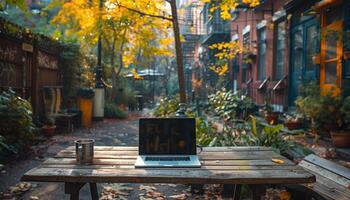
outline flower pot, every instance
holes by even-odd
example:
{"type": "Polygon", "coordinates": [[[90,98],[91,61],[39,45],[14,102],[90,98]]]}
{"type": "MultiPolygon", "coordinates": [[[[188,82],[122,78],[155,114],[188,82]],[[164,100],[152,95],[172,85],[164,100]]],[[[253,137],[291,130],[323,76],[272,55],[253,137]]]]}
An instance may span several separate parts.
{"type": "Polygon", "coordinates": [[[82,126],[86,128],[87,127],[89,127],[91,125],[92,117],[93,102],[92,99],[81,98],[81,96],[78,100],[79,108],[80,109],[82,113],[81,118],[82,122],[82,126]]]}
{"type": "Polygon", "coordinates": [[[285,126],[290,130],[294,130],[302,128],[301,127],[301,123],[297,121],[298,122],[285,122],[285,126]]]}
{"type": "Polygon", "coordinates": [[[55,132],[56,126],[54,125],[44,125],[41,130],[42,130],[42,133],[46,136],[52,136],[55,132]]]}
{"type": "Polygon", "coordinates": [[[350,147],[350,130],[346,130],[348,131],[331,131],[331,136],[333,144],[336,147],[344,148],[346,147],[350,147]]]}

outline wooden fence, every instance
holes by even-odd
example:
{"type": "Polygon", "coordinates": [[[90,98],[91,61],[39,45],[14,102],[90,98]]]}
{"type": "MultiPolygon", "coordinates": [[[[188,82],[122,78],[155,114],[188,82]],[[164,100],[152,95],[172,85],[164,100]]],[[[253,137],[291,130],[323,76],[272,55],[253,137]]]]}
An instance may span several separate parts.
{"type": "Polygon", "coordinates": [[[1,23],[0,30],[0,88],[3,89],[10,87],[18,93],[22,97],[30,101],[32,105],[35,116],[39,116],[44,114],[43,94],[43,86],[58,86],[62,85],[62,71],[60,65],[60,49],[58,44],[51,47],[48,45],[41,45],[34,39],[25,39],[28,37],[24,37],[11,35],[2,30],[4,26],[1,23]]]}

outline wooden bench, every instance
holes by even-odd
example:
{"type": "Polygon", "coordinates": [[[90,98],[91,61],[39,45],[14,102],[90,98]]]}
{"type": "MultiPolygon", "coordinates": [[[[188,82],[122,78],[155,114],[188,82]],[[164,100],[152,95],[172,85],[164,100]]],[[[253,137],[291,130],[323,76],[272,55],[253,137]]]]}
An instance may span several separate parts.
{"type": "MultiPolygon", "coordinates": [[[[308,188],[319,195],[314,195],[309,192],[309,196],[311,196],[317,199],[323,199],[318,197],[321,196],[325,199],[344,200],[350,200],[350,169],[340,165],[333,162],[319,157],[313,154],[311,154],[303,159],[298,165],[316,176],[316,183],[304,185],[308,188]]],[[[308,199],[307,197],[303,199],[308,199]]]]}

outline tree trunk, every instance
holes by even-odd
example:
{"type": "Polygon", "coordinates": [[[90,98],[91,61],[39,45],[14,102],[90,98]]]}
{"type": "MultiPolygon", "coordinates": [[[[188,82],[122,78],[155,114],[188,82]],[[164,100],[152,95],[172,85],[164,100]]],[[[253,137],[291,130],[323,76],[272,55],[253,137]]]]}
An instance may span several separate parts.
{"type": "Polygon", "coordinates": [[[176,0],[170,0],[171,9],[172,17],[172,21],[174,34],[175,44],[176,55],[177,67],[178,77],[179,87],[180,99],[180,103],[186,103],[186,98],[185,85],[184,74],[183,59],[181,43],[180,36],[178,20],[176,4],[176,0]]]}

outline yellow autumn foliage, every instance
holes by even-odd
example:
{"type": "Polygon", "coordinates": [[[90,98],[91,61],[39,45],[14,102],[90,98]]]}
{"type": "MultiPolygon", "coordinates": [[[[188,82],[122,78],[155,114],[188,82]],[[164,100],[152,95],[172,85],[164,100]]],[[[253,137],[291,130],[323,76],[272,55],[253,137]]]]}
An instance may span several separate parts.
{"type": "Polygon", "coordinates": [[[101,33],[102,41],[102,45],[104,52],[112,54],[120,54],[125,67],[131,64],[139,64],[139,55],[141,54],[143,58],[150,59],[156,56],[173,56],[173,38],[171,28],[172,26],[170,21],[149,16],[153,15],[169,17],[167,8],[164,0],[109,0],[105,0],[102,9],[99,9],[99,0],[71,0],[69,1],[64,1],[58,14],[54,17],[52,21],[58,28],[62,26],[66,31],[62,34],[62,38],[71,38],[76,39],[86,46],[91,48],[97,44],[99,34],[101,33]]]}
{"type": "Polygon", "coordinates": [[[225,20],[229,20],[231,17],[231,11],[235,9],[241,4],[245,4],[250,7],[252,7],[252,8],[257,6],[260,5],[260,0],[223,0],[219,1],[209,0],[201,0],[205,3],[211,3],[211,5],[210,12],[214,12],[215,10],[220,9],[220,14],[221,18],[225,20]]]}
{"type": "Polygon", "coordinates": [[[228,63],[225,63],[225,64],[217,66],[215,65],[210,66],[209,69],[213,71],[220,76],[221,76],[225,75],[228,71],[229,70],[228,63]]]}

